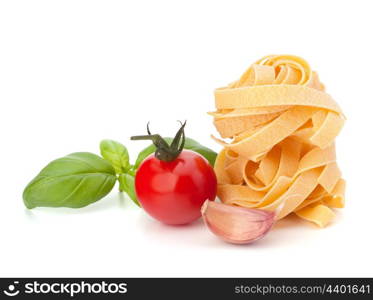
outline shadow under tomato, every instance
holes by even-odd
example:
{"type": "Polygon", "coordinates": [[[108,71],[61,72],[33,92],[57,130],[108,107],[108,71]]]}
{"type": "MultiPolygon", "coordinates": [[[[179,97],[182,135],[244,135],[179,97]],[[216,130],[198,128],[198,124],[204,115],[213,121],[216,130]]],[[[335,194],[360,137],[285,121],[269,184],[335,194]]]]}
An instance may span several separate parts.
{"type": "Polygon", "coordinates": [[[207,229],[204,224],[202,218],[199,219],[191,223],[182,225],[168,225],[160,222],[147,215],[143,210],[139,215],[137,227],[141,229],[139,230],[143,231],[144,235],[148,235],[151,240],[157,243],[177,244],[178,245],[182,244],[184,245],[188,244],[192,246],[197,245],[196,241],[200,240],[206,232],[207,229]]]}

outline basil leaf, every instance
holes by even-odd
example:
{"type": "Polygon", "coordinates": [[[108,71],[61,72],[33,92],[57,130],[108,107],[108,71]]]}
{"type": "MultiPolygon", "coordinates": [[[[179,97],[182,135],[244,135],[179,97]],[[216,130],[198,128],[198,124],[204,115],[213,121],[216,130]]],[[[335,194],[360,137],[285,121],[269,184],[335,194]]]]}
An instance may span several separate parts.
{"type": "Polygon", "coordinates": [[[191,150],[200,154],[207,159],[211,166],[214,167],[215,162],[217,155],[217,153],[211,149],[202,145],[196,141],[190,138],[186,138],[184,148],[190,150],[191,150]]]}
{"type": "MultiPolygon", "coordinates": [[[[200,154],[208,160],[211,166],[215,166],[214,165],[216,159],[217,153],[210,149],[202,145],[196,141],[190,138],[186,138],[185,141],[184,149],[186,149],[191,150],[200,154]]],[[[140,152],[135,163],[134,168],[137,169],[145,158],[149,156],[150,154],[154,153],[156,149],[154,145],[152,144],[140,152]]],[[[167,141],[166,142],[170,144],[172,142],[173,138],[167,137],[163,139],[167,141]]]]}
{"type": "Polygon", "coordinates": [[[78,208],[86,206],[101,199],[111,191],[116,181],[115,171],[109,162],[94,154],[86,152],[77,152],[55,160],[49,163],[26,187],[23,193],[24,204],[30,209],[37,207],[63,207],[78,208]]]}
{"type": "Polygon", "coordinates": [[[134,178],[133,176],[127,173],[125,174],[120,174],[118,179],[120,187],[119,188],[121,192],[126,192],[133,202],[140,207],[141,207],[137,199],[136,192],[135,194],[134,178]]]}
{"type": "Polygon", "coordinates": [[[107,140],[109,139],[101,141],[100,146],[100,151],[103,158],[110,162],[114,169],[117,175],[126,172],[129,168],[130,167],[129,160],[129,156],[128,151],[126,147],[120,143],[113,140],[107,140]]]}

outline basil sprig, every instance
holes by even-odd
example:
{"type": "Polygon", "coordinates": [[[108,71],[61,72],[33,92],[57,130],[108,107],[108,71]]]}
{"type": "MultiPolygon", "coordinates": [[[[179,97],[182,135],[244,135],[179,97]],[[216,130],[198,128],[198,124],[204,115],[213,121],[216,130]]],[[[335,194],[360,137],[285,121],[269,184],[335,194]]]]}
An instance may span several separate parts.
{"type": "MultiPolygon", "coordinates": [[[[54,160],[41,170],[39,174],[25,187],[23,194],[23,200],[26,207],[30,209],[37,207],[60,207],[79,208],[84,207],[101,199],[107,195],[113,188],[116,182],[119,181],[119,190],[127,194],[136,205],[140,206],[136,196],[134,180],[136,172],[142,161],[156,150],[154,145],[150,145],[140,152],[134,165],[131,165],[128,152],[125,146],[118,142],[111,140],[103,140],[100,144],[100,152],[102,157],[92,153],[86,152],[81,152],[73,153],[61,158],[54,160]]],[[[184,148],[197,152],[206,158],[213,167],[217,155],[214,151],[200,144],[196,141],[190,138],[186,138],[184,148]]],[[[171,143],[173,138],[165,138],[167,143],[171,143]]]]}
{"type": "Polygon", "coordinates": [[[135,192],[134,179],[135,174],[136,170],[130,165],[128,152],[125,146],[118,142],[111,140],[103,140],[100,144],[100,151],[102,156],[108,161],[112,164],[118,177],[119,185],[119,192],[125,192],[136,205],[140,206],[135,192]]]}

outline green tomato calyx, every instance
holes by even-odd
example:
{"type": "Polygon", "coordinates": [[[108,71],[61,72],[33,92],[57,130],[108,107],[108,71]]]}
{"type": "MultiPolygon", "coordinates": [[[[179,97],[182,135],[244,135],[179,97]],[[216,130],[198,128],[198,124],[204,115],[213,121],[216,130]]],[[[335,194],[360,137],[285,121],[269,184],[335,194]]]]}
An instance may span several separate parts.
{"type": "Polygon", "coordinates": [[[186,124],[186,120],[184,123],[180,122],[181,126],[177,132],[170,145],[158,134],[151,134],[149,127],[149,121],[147,127],[147,131],[148,135],[132,136],[130,140],[151,140],[156,148],[155,157],[161,161],[170,162],[176,159],[182,151],[184,147],[185,141],[185,134],[184,129],[186,124]]]}

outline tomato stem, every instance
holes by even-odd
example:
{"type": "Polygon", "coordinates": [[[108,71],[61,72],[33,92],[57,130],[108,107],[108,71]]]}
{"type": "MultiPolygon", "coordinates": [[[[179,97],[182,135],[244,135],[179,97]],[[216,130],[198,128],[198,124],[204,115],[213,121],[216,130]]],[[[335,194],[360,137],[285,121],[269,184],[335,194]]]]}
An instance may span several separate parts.
{"type": "Polygon", "coordinates": [[[159,134],[151,134],[149,127],[149,121],[147,127],[147,131],[148,135],[131,136],[131,140],[151,140],[156,148],[155,157],[160,160],[168,162],[175,160],[183,150],[185,142],[185,134],[184,130],[186,123],[186,121],[183,123],[179,121],[181,125],[180,129],[179,129],[171,143],[172,144],[168,144],[159,134]]]}

